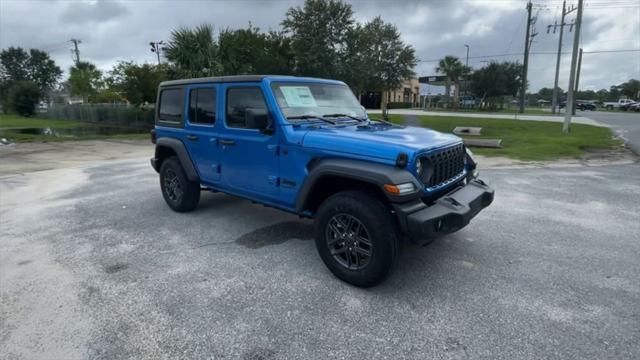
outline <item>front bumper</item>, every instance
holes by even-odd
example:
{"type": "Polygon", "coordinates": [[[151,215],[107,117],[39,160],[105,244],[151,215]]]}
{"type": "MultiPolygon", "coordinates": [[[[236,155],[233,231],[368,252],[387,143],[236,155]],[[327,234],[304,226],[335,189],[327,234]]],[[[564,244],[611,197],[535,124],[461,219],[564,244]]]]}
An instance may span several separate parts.
{"type": "Polygon", "coordinates": [[[154,157],[150,159],[151,166],[157,171],[155,172],[159,172],[159,164],[158,159],[154,157]]]}
{"type": "Polygon", "coordinates": [[[426,243],[431,239],[459,230],[465,226],[483,209],[492,203],[495,191],[481,180],[473,179],[466,184],[439,198],[430,207],[420,200],[404,204],[395,204],[394,208],[400,221],[401,228],[412,241],[419,244],[426,243]]]}

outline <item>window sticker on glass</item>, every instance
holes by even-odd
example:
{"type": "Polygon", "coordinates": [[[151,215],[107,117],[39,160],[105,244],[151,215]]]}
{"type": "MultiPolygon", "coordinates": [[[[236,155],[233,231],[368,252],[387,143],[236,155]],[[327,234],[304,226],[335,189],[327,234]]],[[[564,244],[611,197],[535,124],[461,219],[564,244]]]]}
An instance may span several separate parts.
{"type": "Polygon", "coordinates": [[[303,86],[281,86],[280,88],[285,98],[286,102],[289,107],[317,107],[315,99],[310,91],[309,87],[303,86]]]}

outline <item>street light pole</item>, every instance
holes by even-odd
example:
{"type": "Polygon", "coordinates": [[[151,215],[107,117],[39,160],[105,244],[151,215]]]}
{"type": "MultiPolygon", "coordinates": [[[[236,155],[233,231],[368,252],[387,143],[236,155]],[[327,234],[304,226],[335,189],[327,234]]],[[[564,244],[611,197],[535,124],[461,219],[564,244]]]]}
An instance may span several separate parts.
{"type": "Polygon", "coordinates": [[[466,44],[464,45],[466,48],[466,62],[465,64],[468,68],[469,52],[470,46],[466,44]]]}
{"type": "Polygon", "coordinates": [[[162,64],[161,63],[160,53],[162,49],[161,46],[165,43],[162,41],[158,41],[160,42],[150,42],[149,44],[151,47],[150,51],[156,53],[157,57],[158,65],[162,64]]]}
{"type": "Polygon", "coordinates": [[[465,72],[464,76],[465,76],[464,81],[464,85],[465,97],[466,95],[467,87],[468,77],[467,79],[468,73],[467,75],[469,56],[469,51],[470,47],[468,44],[464,44],[464,45],[466,48],[466,53],[465,72]]]}

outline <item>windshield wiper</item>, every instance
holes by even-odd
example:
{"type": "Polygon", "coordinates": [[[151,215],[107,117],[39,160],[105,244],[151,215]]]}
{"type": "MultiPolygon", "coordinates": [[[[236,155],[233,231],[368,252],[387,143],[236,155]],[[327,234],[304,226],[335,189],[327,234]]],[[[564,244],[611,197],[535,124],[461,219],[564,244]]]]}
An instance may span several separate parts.
{"type": "Polygon", "coordinates": [[[344,117],[349,118],[355,120],[359,122],[365,122],[368,120],[345,114],[337,113],[335,114],[329,114],[323,115],[324,118],[329,117],[344,117]]]}
{"type": "Polygon", "coordinates": [[[285,119],[290,120],[318,120],[323,121],[329,123],[336,126],[336,122],[326,119],[325,118],[313,115],[299,115],[297,116],[290,116],[285,119]]]}

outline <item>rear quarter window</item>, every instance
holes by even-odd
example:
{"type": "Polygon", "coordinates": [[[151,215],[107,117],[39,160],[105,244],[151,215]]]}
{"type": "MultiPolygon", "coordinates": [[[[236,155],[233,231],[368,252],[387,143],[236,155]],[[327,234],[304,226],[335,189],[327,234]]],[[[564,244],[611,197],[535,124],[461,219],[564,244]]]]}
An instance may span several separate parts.
{"type": "Polygon", "coordinates": [[[183,103],[182,89],[180,88],[161,89],[159,100],[158,121],[161,122],[165,122],[175,124],[180,124],[182,119],[183,103]]]}

